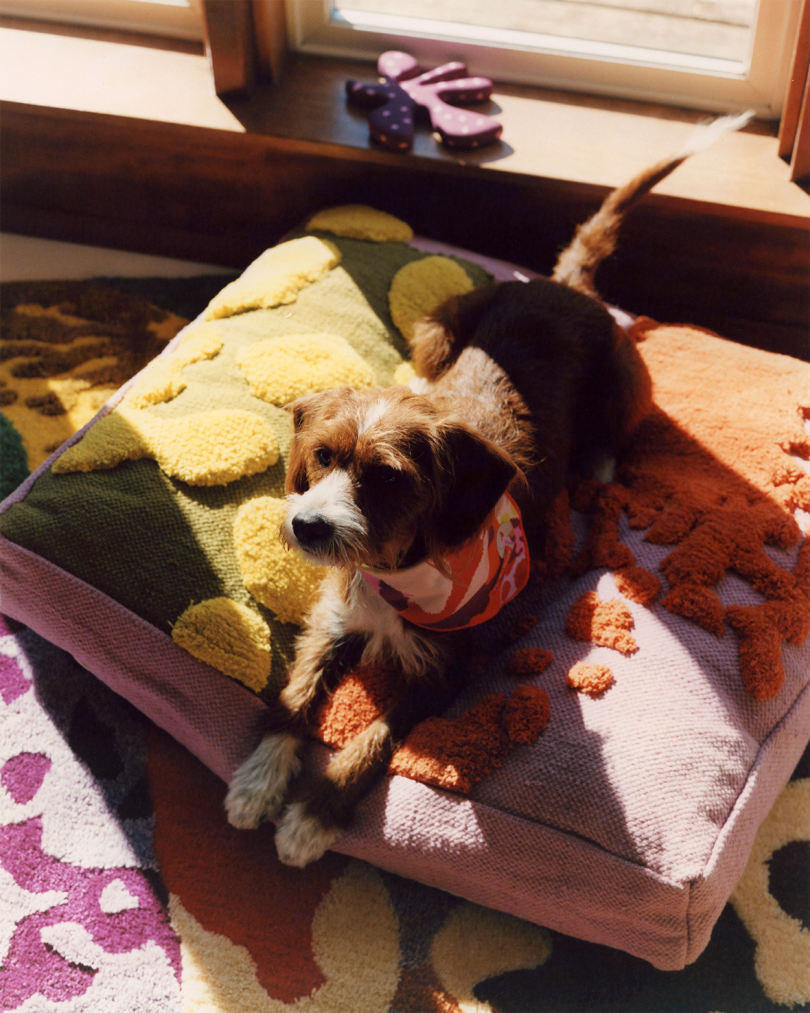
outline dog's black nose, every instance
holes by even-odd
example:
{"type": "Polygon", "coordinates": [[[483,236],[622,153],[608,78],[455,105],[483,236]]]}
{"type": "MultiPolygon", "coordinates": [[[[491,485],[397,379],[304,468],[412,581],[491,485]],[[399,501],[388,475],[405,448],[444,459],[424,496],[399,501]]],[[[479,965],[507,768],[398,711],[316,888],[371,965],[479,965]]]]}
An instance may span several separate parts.
{"type": "Polygon", "coordinates": [[[311,549],[321,547],[331,539],[334,531],[332,524],[319,514],[308,517],[296,516],[292,522],[293,531],[297,540],[302,547],[311,549]]]}

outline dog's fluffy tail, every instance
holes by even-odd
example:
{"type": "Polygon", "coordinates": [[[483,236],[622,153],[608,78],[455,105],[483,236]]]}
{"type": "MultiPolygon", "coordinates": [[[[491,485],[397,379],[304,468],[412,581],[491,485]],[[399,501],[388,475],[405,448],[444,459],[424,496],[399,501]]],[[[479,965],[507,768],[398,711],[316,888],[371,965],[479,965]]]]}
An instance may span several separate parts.
{"type": "Polygon", "coordinates": [[[731,115],[699,124],[682,148],[675,154],[643,171],[626,184],[611,192],[598,211],[577,230],[573,240],[560,256],[553,272],[552,279],[585,294],[598,298],[594,285],[594,276],[600,264],[613,253],[621,225],[628,212],[655,186],[692,155],[708,148],[725,133],[738,130],[748,123],[754,114],[753,110],[737,115],[731,115]]]}

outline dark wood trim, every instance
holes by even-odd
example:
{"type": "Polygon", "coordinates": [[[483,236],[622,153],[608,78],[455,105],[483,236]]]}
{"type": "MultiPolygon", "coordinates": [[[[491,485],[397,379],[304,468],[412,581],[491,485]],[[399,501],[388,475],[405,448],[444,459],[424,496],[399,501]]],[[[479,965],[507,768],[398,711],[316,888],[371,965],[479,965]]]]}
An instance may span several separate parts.
{"type": "MultiPolygon", "coordinates": [[[[436,170],[433,162],[347,158],[340,149],[308,146],[280,138],[7,103],[0,104],[3,228],[9,231],[160,254],[242,268],[318,208],[343,203],[368,203],[400,216],[421,234],[547,272],[576,226],[598,206],[606,189],[565,181],[436,170]]],[[[807,315],[810,269],[806,227],[703,213],[688,202],[652,196],[628,221],[619,250],[597,278],[603,295],[624,308],[664,320],[696,323],[743,342],[808,359],[807,315]]]]}
{"type": "Polygon", "coordinates": [[[793,55],[791,74],[778,133],[779,155],[789,161],[791,170],[790,177],[793,182],[810,182],[810,0],[803,0],[793,55]]]}
{"type": "MultiPolygon", "coordinates": [[[[27,104],[174,123],[204,129],[224,129],[292,144],[298,151],[357,160],[372,164],[476,178],[609,188],[681,145],[701,113],[657,105],[500,84],[486,110],[500,119],[505,129],[500,143],[473,153],[448,150],[423,127],[418,128],[412,152],[402,155],[380,150],[370,141],[366,114],[347,105],[345,87],[347,78],[376,79],[375,68],[367,63],[288,54],[281,77],[274,74],[273,84],[259,83],[251,96],[218,98],[211,86],[208,58],[141,46],[136,48],[120,39],[95,39],[89,47],[86,33],[32,30],[29,23],[0,18],[0,38],[9,55],[0,87],[0,98],[27,104]],[[104,90],[98,87],[98,66],[104,66],[104,90]],[[48,60],[49,74],[41,74],[42,60],[48,60]]],[[[808,195],[789,180],[789,171],[778,156],[775,123],[755,121],[687,163],[656,188],[655,201],[684,201],[695,211],[804,227],[810,208],[808,195]]],[[[273,44],[280,49],[284,26],[277,25],[273,44]]],[[[268,0],[253,0],[250,10],[256,15],[268,0]]],[[[242,87],[247,79],[237,73],[230,86],[242,87]]],[[[270,11],[279,11],[279,0],[270,0],[270,11]]]]}
{"type": "Polygon", "coordinates": [[[810,68],[810,0],[803,0],[791,63],[791,73],[784,101],[778,136],[779,146],[778,151],[780,157],[792,160],[797,135],[799,131],[801,111],[807,89],[808,75],[810,68]]]}
{"type": "Polygon", "coordinates": [[[805,181],[810,183],[810,76],[806,79],[791,157],[791,179],[796,182],[805,181]]]}
{"type": "Polygon", "coordinates": [[[258,79],[265,82],[278,81],[282,75],[287,46],[286,29],[286,11],[285,4],[276,0],[251,0],[254,34],[257,57],[258,79]]]}
{"type": "Polygon", "coordinates": [[[205,46],[212,70],[216,93],[220,95],[250,95],[258,80],[258,63],[252,5],[250,0],[200,0],[205,46]]]}
{"type": "MultiPolygon", "coordinates": [[[[420,128],[412,153],[402,156],[373,147],[364,114],[346,106],[345,79],[374,75],[373,65],[292,55],[272,85],[259,82],[250,97],[217,98],[211,86],[206,56],[94,35],[37,31],[0,21],[14,56],[14,73],[4,75],[0,136],[4,230],[241,267],[320,207],[345,203],[373,204],[408,221],[418,233],[547,272],[579,223],[597,208],[609,188],[683,143],[697,112],[521,87],[499,86],[490,110],[504,122],[504,141],[476,154],[448,151],[420,128]],[[99,93],[97,68],[100,62],[110,70],[99,93]],[[46,52],[50,75],[38,72],[46,52]]],[[[789,180],[789,167],[778,157],[775,125],[756,121],[680,168],[642,203],[624,229],[620,250],[601,270],[598,283],[605,298],[633,312],[705,325],[729,337],[807,358],[810,262],[807,228],[810,197],[789,180]]],[[[240,10],[256,15],[267,0],[255,0],[240,10]]],[[[240,70],[228,80],[246,88],[248,79],[240,70]]],[[[242,35],[259,38],[250,24],[242,35]]],[[[226,12],[240,6],[224,0],[226,12]]]]}
{"type": "MultiPolygon", "coordinates": [[[[347,79],[376,80],[376,68],[359,62],[289,53],[281,79],[268,86],[259,86],[250,98],[227,98],[227,107],[248,133],[289,140],[314,151],[329,151],[375,164],[402,164],[415,171],[429,165],[431,172],[497,180],[500,176],[608,187],[622,184],[629,175],[661,157],[661,150],[675,150],[683,144],[692,125],[706,118],[701,113],[660,106],[501,84],[489,111],[504,123],[504,135],[500,143],[474,152],[458,152],[441,145],[424,123],[416,132],[412,151],[406,155],[390,153],[370,142],[366,113],[346,103],[345,86],[347,79]],[[627,137],[634,137],[634,150],[628,150],[627,137]]],[[[810,211],[808,195],[791,183],[777,155],[776,124],[755,120],[740,133],[703,152],[656,188],[655,200],[687,200],[693,210],[804,226],[810,211]]]]}

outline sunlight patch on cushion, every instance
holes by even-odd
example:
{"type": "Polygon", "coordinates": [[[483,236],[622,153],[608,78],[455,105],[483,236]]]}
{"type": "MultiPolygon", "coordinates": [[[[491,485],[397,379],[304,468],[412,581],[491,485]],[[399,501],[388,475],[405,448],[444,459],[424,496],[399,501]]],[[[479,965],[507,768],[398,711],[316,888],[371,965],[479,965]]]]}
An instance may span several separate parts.
{"type": "Polygon", "coordinates": [[[270,630],[259,615],[246,606],[224,596],[190,605],[172,628],[172,640],[195,657],[259,692],[267,685],[271,669],[270,630]]]}
{"type": "Polygon", "coordinates": [[[280,621],[301,624],[304,616],[311,606],[327,570],[308,563],[293,551],[286,548],[280,541],[279,532],[286,508],[284,500],[273,497],[258,497],[243,505],[237,513],[234,523],[234,542],[242,579],[247,589],[258,602],[272,610],[280,621]]]}
{"type": "Polygon", "coordinates": [[[312,235],[287,242],[266,251],[237,279],[228,285],[210,302],[205,314],[207,320],[232,316],[252,309],[267,308],[294,302],[300,289],[316,281],[340,262],[341,254],[331,243],[312,235]]]}
{"type": "Polygon", "coordinates": [[[258,343],[242,351],[237,361],[255,396],[274,404],[282,406],[302,395],[344,385],[360,388],[373,385],[375,381],[374,371],[351,347],[344,338],[330,334],[305,334],[272,338],[258,343]]]}
{"type": "Polygon", "coordinates": [[[406,339],[410,339],[414,324],[424,316],[432,312],[451,296],[464,294],[475,288],[471,278],[457,262],[448,257],[436,255],[413,261],[400,269],[394,277],[389,292],[389,306],[394,323],[406,339]]]}
{"type": "Polygon", "coordinates": [[[593,696],[599,696],[608,690],[613,685],[615,680],[611,670],[608,666],[594,663],[578,662],[573,665],[566,676],[566,685],[578,692],[593,696]]]}
{"type": "Polygon", "coordinates": [[[602,600],[596,591],[589,591],[579,596],[570,608],[565,624],[565,632],[572,638],[579,641],[589,641],[599,646],[611,648],[626,656],[634,654],[638,649],[637,643],[630,631],[634,626],[633,614],[620,599],[602,600]]]}
{"type": "Polygon", "coordinates": [[[411,361],[405,361],[395,369],[393,376],[393,384],[398,385],[408,386],[417,378],[417,374],[411,361]]]}
{"type": "Polygon", "coordinates": [[[57,474],[113,468],[124,461],[151,457],[167,475],[193,485],[224,485],[248,475],[256,474],[275,464],[279,456],[278,442],[270,425],[258,414],[240,409],[218,409],[167,419],[123,406],[102,419],[56,461],[52,470],[57,474]]]}
{"type": "Polygon", "coordinates": [[[192,363],[215,357],[223,346],[223,336],[216,326],[201,325],[190,330],[171,356],[159,356],[141,373],[125,397],[124,402],[134,408],[141,408],[171,400],[188,386],[183,376],[183,369],[192,363]]]}

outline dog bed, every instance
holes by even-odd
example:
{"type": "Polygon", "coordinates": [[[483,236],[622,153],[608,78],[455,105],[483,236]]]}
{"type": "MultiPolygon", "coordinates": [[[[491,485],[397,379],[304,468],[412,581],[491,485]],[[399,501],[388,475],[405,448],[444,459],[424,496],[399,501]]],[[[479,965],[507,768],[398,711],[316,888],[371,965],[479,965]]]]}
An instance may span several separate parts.
{"type": "MultiPolygon", "coordinates": [[[[419,726],[395,756],[389,775],[366,797],[336,850],[567,934],[623,949],[667,970],[696,960],[745,865],[755,834],[810,738],[810,515],[809,367],[796,360],[747,348],[688,325],[663,325],[616,314],[631,329],[654,379],[655,405],[610,484],[576,482],[556,504],[547,553],[534,561],[532,584],[497,619],[477,630],[480,666],[448,714],[419,726]]],[[[369,208],[331,209],[258,259],[85,427],[4,502],[0,519],[4,611],[63,648],[185,745],[225,781],[257,745],[263,709],[282,686],[297,626],[322,576],[276,543],[292,425],[283,405],[301,393],[346,383],[384,385],[412,380],[405,336],[416,318],[448,295],[496,280],[531,277],[528,271],[414,237],[406,224],[369,208]]],[[[321,739],[308,747],[307,766],[324,767],[333,748],[374,712],[385,689],[363,672],[352,674],[322,714],[321,739]]]]}

